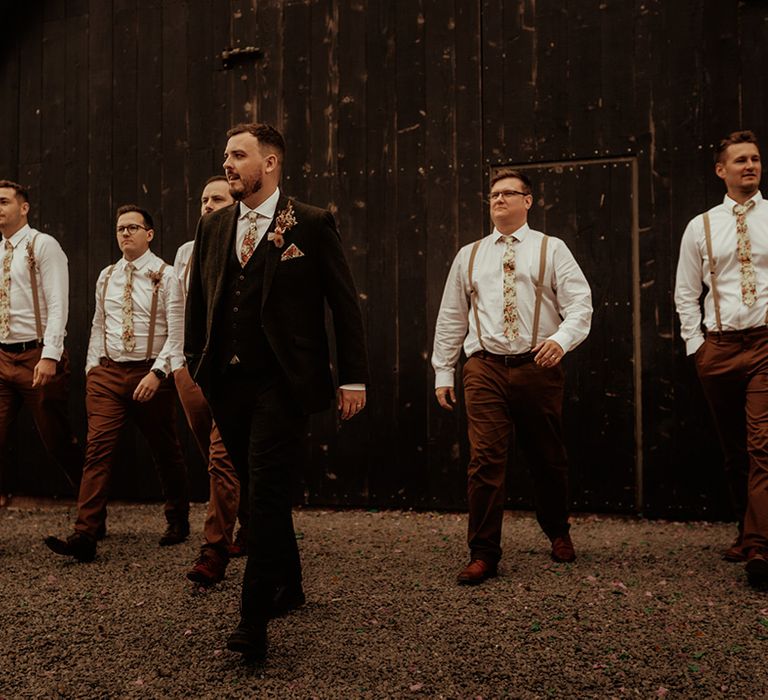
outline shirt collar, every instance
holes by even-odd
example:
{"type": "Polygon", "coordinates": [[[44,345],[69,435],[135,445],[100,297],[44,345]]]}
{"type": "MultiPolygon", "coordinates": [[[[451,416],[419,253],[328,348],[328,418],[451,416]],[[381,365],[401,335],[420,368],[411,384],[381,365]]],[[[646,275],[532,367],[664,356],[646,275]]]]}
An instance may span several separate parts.
{"type": "MultiPolygon", "coordinates": [[[[141,270],[146,266],[153,260],[154,256],[149,248],[147,251],[138,258],[130,262],[134,265],[135,270],[141,270]]],[[[128,263],[129,262],[125,258],[121,258],[120,263],[123,270],[128,263]]]]}
{"type": "Polygon", "coordinates": [[[527,222],[511,234],[503,235],[505,234],[500,233],[496,227],[494,227],[491,237],[495,245],[500,241],[504,240],[510,235],[520,243],[524,239],[530,230],[527,222]]]}
{"type": "MultiPolygon", "coordinates": [[[[731,212],[733,211],[733,207],[738,203],[726,194],[723,201],[724,206],[731,212]]],[[[760,204],[763,198],[761,192],[757,191],[750,199],[754,201],[756,207],[760,204]]]]}
{"type": "Polygon", "coordinates": [[[253,211],[257,212],[260,216],[267,218],[271,221],[274,217],[280,195],[280,189],[276,188],[275,192],[271,195],[263,202],[255,208],[251,210],[242,200],[239,204],[240,208],[240,214],[239,219],[241,220],[247,217],[250,212],[253,211]]]}
{"type": "Polygon", "coordinates": [[[11,243],[15,250],[23,241],[27,235],[31,232],[31,227],[27,224],[26,224],[8,239],[4,239],[11,242],[11,243]]]}

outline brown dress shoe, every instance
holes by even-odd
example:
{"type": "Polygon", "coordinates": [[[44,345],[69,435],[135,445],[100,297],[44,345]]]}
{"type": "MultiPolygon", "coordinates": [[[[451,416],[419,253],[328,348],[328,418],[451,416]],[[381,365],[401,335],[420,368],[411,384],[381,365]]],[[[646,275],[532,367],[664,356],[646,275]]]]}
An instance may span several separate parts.
{"type": "Polygon", "coordinates": [[[575,561],[576,557],[575,549],[569,534],[552,539],[551,557],[555,562],[564,563],[569,563],[575,561]]]}
{"type": "Polygon", "coordinates": [[[82,533],[74,533],[65,540],[52,536],[48,536],[44,540],[45,545],[54,552],[61,555],[74,557],[78,562],[92,562],[95,557],[97,545],[94,539],[82,533]]]}
{"type": "Polygon", "coordinates": [[[488,578],[497,576],[497,565],[489,563],[480,559],[474,559],[457,575],[457,582],[462,585],[475,585],[480,584],[488,578]]]}
{"type": "Polygon", "coordinates": [[[190,526],[188,520],[179,521],[169,522],[165,531],[159,541],[159,546],[172,546],[184,542],[190,534],[190,526]]]}
{"type": "Polygon", "coordinates": [[[215,548],[204,546],[190,571],[187,572],[186,576],[189,580],[204,586],[211,586],[223,580],[228,562],[228,558],[215,548]]]}
{"type": "Polygon", "coordinates": [[[753,550],[749,555],[745,568],[749,581],[752,585],[759,585],[763,586],[768,584],[768,558],[765,553],[758,550],[753,550]]]}
{"type": "Polygon", "coordinates": [[[743,562],[747,561],[747,554],[743,548],[741,537],[738,537],[728,549],[722,551],[722,556],[723,560],[734,563],[743,562]]]}

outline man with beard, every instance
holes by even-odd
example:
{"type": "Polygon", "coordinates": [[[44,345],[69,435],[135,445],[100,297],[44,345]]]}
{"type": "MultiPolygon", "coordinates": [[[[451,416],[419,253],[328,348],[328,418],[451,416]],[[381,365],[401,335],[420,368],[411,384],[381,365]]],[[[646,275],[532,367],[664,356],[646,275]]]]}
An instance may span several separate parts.
{"type": "Polygon", "coordinates": [[[727,191],[723,202],[691,220],[683,235],[677,272],[675,300],[688,356],[693,354],[696,369],[716,425],[723,453],[733,506],[738,520],[738,533],[735,541],[722,555],[727,562],[744,562],[749,581],[761,585],[768,580],[768,377],[768,312],[765,300],[768,293],[768,207],[759,190],[761,163],[757,139],[751,131],[737,131],[724,138],[715,150],[715,173],[724,183],[727,191]],[[703,314],[699,299],[706,284],[707,288],[703,314]]]}
{"type": "Polygon", "coordinates": [[[292,522],[291,499],[293,477],[303,458],[309,414],[326,409],[334,396],[325,319],[325,301],[331,309],[336,340],[339,387],[335,400],[342,419],[349,419],[363,409],[366,399],[367,363],[362,321],[352,278],[331,213],[288,198],[278,188],[285,152],[284,140],[277,130],[266,124],[240,124],[229,131],[224,166],[230,190],[239,205],[220,210],[200,219],[192,260],[186,318],[185,351],[191,372],[206,394],[230,456],[239,472],[249,474],[248,558],[243,583],[240,623],[228,639],[228,647],[252,659],[263,659],[267,652],[267,620],[304,604],[300,560],[292,522]]]}
{"type": "Polygon", "coordinates": [[[463,375],[471,458],[468,470],[468,486],[470,563],[458,574],[458,584],[479,584],[497,574],[505,497],[505,475],[509,441],[513,430],[530,464],[535,487],[537,520],[551,543],[551,558],[558,562],[572,562],[577,557],[569,534],[568,469],[561,422],[564,380],[561,358],[585,339],[590,329],[592,311],[590,287],[565,242],[529,228],[526,215],[533,202],[531,184],[524,172],[501,168],[491,179],[490,214],[495,228],[490,236],[460,249],[449,272],[437,321],[432,362],[436,375],[436,398],[443,409],[452,410],[455,403],[454,371],[463,344],[467,358],[463,375]]]}

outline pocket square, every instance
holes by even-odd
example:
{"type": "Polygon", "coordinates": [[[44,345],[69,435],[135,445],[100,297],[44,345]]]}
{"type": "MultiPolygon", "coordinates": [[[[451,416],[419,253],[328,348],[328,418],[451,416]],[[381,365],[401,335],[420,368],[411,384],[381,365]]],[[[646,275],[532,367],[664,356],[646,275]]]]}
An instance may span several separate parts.
{"type": "Polygon", "coordinates": [[[280,260],[285,261],[293,259],[304,256],[304,254],[295,244],[291,244],[282,254],[280,260]]]}

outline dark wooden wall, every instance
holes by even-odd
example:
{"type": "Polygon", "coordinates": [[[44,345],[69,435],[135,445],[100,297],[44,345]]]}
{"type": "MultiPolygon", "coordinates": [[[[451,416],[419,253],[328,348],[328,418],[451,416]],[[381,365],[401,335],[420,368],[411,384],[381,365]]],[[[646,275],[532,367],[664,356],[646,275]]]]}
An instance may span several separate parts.
{"type": "MultiPolygon", "coordinates": [[[[484,194],[492,167],[508,164],[527,166],[538,187],[532,223],[569,242],[593,284],[596,312],[594,333],[568,360],[569,381],[566,412],[576,509],[635,512],[672,517],[727,517],[718,449],[690,363],[685,359],[671,296],[679,241],[687,219],[721,199],[723,188],[712,172],[710,147],[725,131],[750,127],[767,137],[768,95],[763,74],[768,56],[768,10],[762,1],[568,0],[43,0],[9,7],[0,56],[0,174],[31,186],[33,224],[59,238],[69,257],[72,274],[68,347],[74,364],[72,414],[79,433],[84,434],[82,369],[98,272],[119,254],[112,233],[115,206],[134,200],[158,214],[157,252],[168,259],[195,229],[201,183],[220,168],[227,127],[241,120],[271,121],[283,131],[289,147],[283,190],[336,213],[359,290],[368,331],[372,376],[369,407],[363,416],[340,428],[331,411],[312,420],[311,454],[301,499],[308,503],[458,509],[464,505],[466,442],[462,414],[444,415],[434,403],[430,345],[445,276],[458,247],[489,231],[484,194]],[[224,69],[222,50],[256,46],[264,57],[224,69]]],[[[22,419],[16,452],[19,492],[58,493],[64,488],[22,419]]],[[[159,490],[143,444],[128,432],[115,474],[114,494],[154,498],[159,490]]],[[[512,460],[509,503],[529,506],[530,488],[521,460],[512,460]]],[[[205,496],[204,467],[188,445],[196,495],[205,496]]]]}

